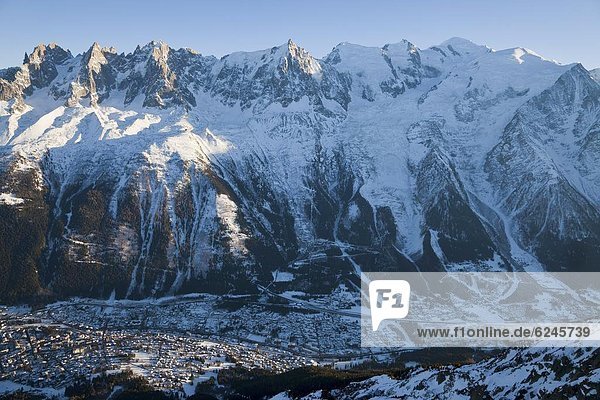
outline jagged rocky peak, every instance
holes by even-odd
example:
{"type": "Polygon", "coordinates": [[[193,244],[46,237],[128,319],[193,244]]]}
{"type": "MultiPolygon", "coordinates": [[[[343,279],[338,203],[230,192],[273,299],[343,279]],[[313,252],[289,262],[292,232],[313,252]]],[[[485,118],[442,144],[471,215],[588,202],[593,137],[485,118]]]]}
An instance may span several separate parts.
{"type": "Polygon", "coordinates": [[[116,75],[115,71],[109,64],[108,57],[116,55],[116,50],[113,48],[103,48],[95,41],[92,46],[84,53],[81,62],[81,69],[76,80],[71,82],[68,99],[66,104],[71,107],[75,106],[83,98],[89,98],[90,105],[96,105],[109,95],[110,91],[115,86],[116,75]]]}
{"type": "Polygon", "coordinates": [[[24,90],[30,86],[31,82],[29,78],[29,75],[26,69],[18,68],[11,68],[9,69],[0,71],[0,101],[6,101],[15,99],[15,106],[14,110],[22,109],[24,105],[23,98],[24,90]]]}
{"type": "Polygon", "coordinates": [[[125,92],[124,105],[130,105],[139,95],[143,95],[143,106],[165,108],[171,105],[182,106],[189,108],[195,106],[195,99],[189,90],[185,87],[187,83],[194,84],[191,79],[185,84],[180,84],[179,74],[184,72],[194,62],[193,58],[202,57],[187,50],[175,51],[162,41],[153,41],[141,47],[137,46],[133,53],[125,55],[119,55],[113,47],[101,47],[98,43],[94,43],[83,55],[81,59],[81,69],[75,81],[70,84],[69,94],[67,102],[67,106],[74,106],[80,103],[81,99],[89,99],[91,105],[97,105],[110,96],[111,91],[117,90],[125,92]]]}
{"type": "Polygon", "coordinates": [[[57,77],[58,73],[56,66],[63,63],[72,57],[71,53],[63,49],[54,43],[46,45],[42,44],[36,46],[31,54],[25,56],[24,65],[28,71],[31,86],[36,88],[47,87],[57,77]]]}
{"type": "Polygon", "coordinates": [[[320,63],[307,51],[303,48],[299,46],[290,39],[289,39],[286,45],[278,47],[286,51],[286,55],[283,59],[284,62],[282,66],[283,72],[287,72],[290,66],[289,61],[295,62],[301,71],[308,74],[313,74],[321,72],[322,69],[320,63]]]}
{"type": "Polygon", "coordinates": [[[161,79],[165,85],[165,89],[172,90],[174,85],[175,75],[171,70],[169,66],[169,59],[171,48],[165,43],[161,41],[153,41],[147,45],[151,47],[149,60],[148,61],[146,73],[149,78],[153,77],[152,75],[155,74],[154,78],[161,79]]]}
{"type": "Polygon", "coordinates": [[[15,67],[0,71],[0,100],[5,100],[16,99],[16,109],[21,109],[24,105],[24,96],[31,93],[36,88],[40,88],[48,86],[57,77],[58,73],[56,66],[63,63],[72,57],[71,53],[65,50],[53,43],[47,45],[41,44],[34,48],[31,54],[25,53],[22,67],[15,67]]]}
{"type": "Polygon", "coordinates": [[[36,65],[40,65],[45,61],[51,61],[56,64],[61,64],[68,59],[72,57],[70,51],[64,49],[59,46],[55,43],[51,43],[47,45],[45,44],[40,44],[33,49],[32,53],[28,55],[26,53],[24,60],[24,64],[36,65]]]}
{"type": "Polygon", "coordinates": [[[264,50],[249,52],[238,52],[227,55],[221,58],[212,70],[214,77],[211,82],[211,93],[221,99],[223,103],[233,106],[238,103],[242,109],[255,107],[258,112],[273,103],[280,103],[284,108],[306,96],[312,106],[323,111],[322,102],[323,97],[334,100],[344,108],[348,103],[346,86],[336,70],[315,58],[291,40],[287,43],[264,50]]]}
{"type": "Polygon", "coordinates": [[[138,45],[132,54],[128,55],[129,58],[137,63],[141,62],[146,63],[152,62],[156,63],[160,63],[166,66],[168,62],[170,54],[173,50],[167,43],[160,40],[153,40],[142,46],[138,45]]]}
{"type": "Polygon", "coordinates": [[[153,40],[142,46],[137,46],[133,53],[127,55],[127,58],[138,63],[140,62],[147,63],[151,62],[160,64],[164,67],[170,67],[175,54],[183,54],[191,58],[198,57],[202,58],[202,55],[198,52],[190,48],[182,48],[177,50],[169,46],[169,44],[161,40],[153,40]]]}
{"type": "Polygon", "coordinates": [[[97,73],[99,73],[102,65],[108,64],[107,55],[112,55],[116,54],[116,49],[113,47],[102,47],[95,41],[92,46],[85,52],[82,60],[82,64],[90,71],[97,73]]]}
{"type": "Polygon", "coordinates": [[[322,68],[321,63],[303,48],[297,45],[293,40],[289,39],[286,43],[266,50],[262,50],[251,52],[236,52],[225,56],[221,58],[222,63],[230,66],[234,65],[248,69],[252,67],[252,71],[261,74],[274,69],[277,69],[279,73],[286,74],[300,73],[310,75],[321,72],[322,68]]]}
{"type": "Polygon", "coordinates": [[[154,45],[152,49],[152,57],[154,61],[166,67],[167,62],[169,54],[170,48],[167,43],[161,42],[152,42],[154,45]]]}
{"type": "Polygon", "coordinates": [[[168,63],[169,59],[170,47],[162,41],[158,42],[153,41],[147,46],[151,46],[150,56],[146,70],[146,78],[148,85],[146,91],[146,98],[144,102],[144,106],[166,107],[165,98],[174,93],[176,76],[171,70],[168,63]]]}
{"type": "MultiPolygon", "coordinates": [[[[182,106],[188,109],[195,106],[196,102],[194,97],[190,90],[186,87],[185,80],[183,76],[185,69],[192,64],[192,60],[187,57],[177,57],[177,52],[173,51],[165,42],[159,41],[153,41],[140,50],[143,52],[149,52],[149,56],[143,81],[145,98],[143,105],[149,107],[154,107],[165,108],[171,105],[182,106]]],[[[184,54],[188,56],[197,56],[187,50],[183,50],[184,54]]]]}

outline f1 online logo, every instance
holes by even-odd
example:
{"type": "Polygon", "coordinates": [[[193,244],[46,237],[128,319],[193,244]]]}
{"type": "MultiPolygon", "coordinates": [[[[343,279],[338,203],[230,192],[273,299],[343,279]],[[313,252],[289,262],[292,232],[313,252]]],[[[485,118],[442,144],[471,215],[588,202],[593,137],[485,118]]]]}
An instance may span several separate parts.
{"type": "Polygon", "coordinates": [[[369,294],[371,314],[372,326],[373,331],[377,331],[381,322],[387,319],[402,319],[407,316],[409,309],[410,286],[409,282],[402,280],[374,280],[369,283],[369,294]]]}

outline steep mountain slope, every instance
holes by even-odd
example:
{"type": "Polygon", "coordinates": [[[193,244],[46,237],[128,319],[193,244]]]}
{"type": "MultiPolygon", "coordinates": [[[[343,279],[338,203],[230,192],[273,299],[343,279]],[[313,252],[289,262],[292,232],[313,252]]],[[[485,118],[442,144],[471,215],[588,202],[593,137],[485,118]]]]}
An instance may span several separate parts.
{"type": "Polygon", "coordinates": [[[497,51],[456,37],[424,51],[405,41],[376,48],[340,43],[321,61],[292,42],[263,51],[231,54],[220,59],[153,41],[127,55],[95,44],[77,57],[53,44],[37,46],[21,67],[0,70],[0,291],[5,301],[43,294],[133,297],[155,296],[195,290],[248,292],[271,282],[273,270],[292,273],[289,289],[326,292],[361,270],[527,269],[590,270],[600,261],[600,222],[599,117],[600,86],[581,65],[560,66],[522,48],[497,51]]]}
{"type": "Polygon", "coordinates": [[[588,270],[595,270],[600,252],[600,214],[598,208],[598,169],[595,158],[596,151],[590,149],[598,140],[598,124],[600,120],[600,86],[590,78],[588,73],[581,65],[576,65],[560,77],[555,84],[520,107],[510,123],[506,126],[500,143],[489,153],[486,167],[498,191],[501,206],[517,222],[518,238],[525,246],[533,249],[541,262],[550,269],[565,270],[569,264],[588,270]],[[515,189],[514,182],[528,183],[515,189]],[[528,164],[526,171],[520,166],[528,164]]]}
{"type": "MultiPolygon", "coordinates": [[[[384,374],[361,382],[351,383],[344,388],[329,391],[321,390],[301,398],[306,400],[323,398],[348,399],[387,399],[391,398],[414,399],[432,398],[441,399],[475,399],[510,398],[533,399],[537,398],[560,399],[579,399],[596,398],[599,390],[600,367],[597,349],[542,349],[508,350],[502,354],[476,363],[459,366],[447,366],[432,368],[415,367],[403,371],[400,376],[393,378],[384,374]]],[[[272,399],[285,400],[293,398],[288,394],[282,393],[272,399]]]]}

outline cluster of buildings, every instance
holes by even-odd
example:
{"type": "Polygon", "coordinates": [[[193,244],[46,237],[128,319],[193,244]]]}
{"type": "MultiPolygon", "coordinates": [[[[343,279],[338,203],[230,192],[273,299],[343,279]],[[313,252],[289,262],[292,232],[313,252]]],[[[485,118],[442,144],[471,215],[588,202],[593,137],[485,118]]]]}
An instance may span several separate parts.
{"type": "Polygon", "coordinates": [[[129,369],[146,378],[159,389],[180,389],[184,386],[217,377],[219,370],[237,365],[249,369],[258,368],[279,372],[307,365],[333,364],[342,357],[348,360],[350,348],[360,353],[359,320],[339,314],[304,309],[297,304],[274,304],[257,297],[222,297],[202,295],[145,302],[117,301],[102,301],[79,299],[52,304],[38,310],[20,311],[0,306],[0,381],[9,381],[34,387],[62,388],[68,386],[78,377],[129,369]]]}

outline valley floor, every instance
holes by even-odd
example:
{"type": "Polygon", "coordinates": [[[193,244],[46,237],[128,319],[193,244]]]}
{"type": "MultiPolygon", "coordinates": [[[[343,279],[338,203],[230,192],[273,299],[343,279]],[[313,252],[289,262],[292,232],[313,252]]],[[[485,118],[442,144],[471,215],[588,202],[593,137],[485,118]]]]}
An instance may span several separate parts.
{"type": "Polygon", "coordinates": [[[372,359],[368,349],[360,349],[359,314],[351,310],[357,308],[356,301],[349,293],[339,291],[330,296],[307,296],[302,293],[287,293],[281,297],[266,294],[259,296],[218,296],[201,294],[142,301],[77,299],[50,304],[38,310],[22,307],[0,307],[0,381],[8,388],[18,385],[40,388],[60,389],[68,386],[78,377],[129,369],[147,379],[156,388],[193,392],[193,385],[216,376],[220,369],[235,367],[282,372],[304,366],[329,365],[343,368],[372,359]]]}
{"type": "Polygon", "coordinates": [[[190,397],[198,389],[217,395],[244,394],[250,398],[341,398],[345,399],[382,398],[495,398],[535,398],[554,395],[558,398],[589,398],[600,391],[600,352],[596,349],[546,349],[542,348],[489,350],[443,349],[422,349],[418,351],[384,351],[360,347],[359,298],[343,288],[326,297],[298,292],[275,293],[263,287],[261,295],[223,296],[200,294],[139,301],[74,298],[35,309],[27,307],[0,307],[0,400],[24,397],[7,397],[21,389],[37,398],[65,398],[65,388],[74,388],[83,377],[103,379],[104,374],[130,378],[138,376],[169,399],[190,397]]]}

